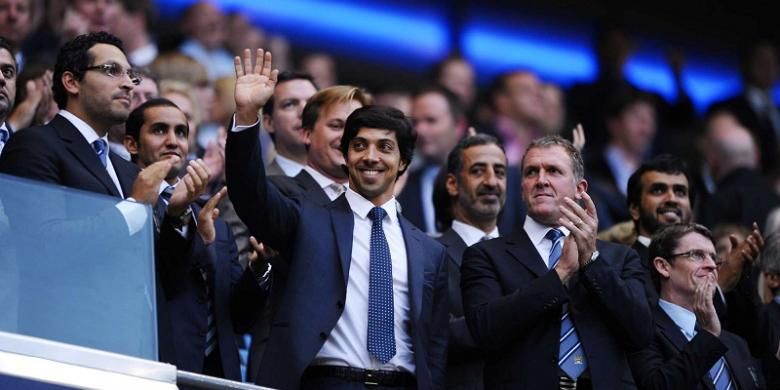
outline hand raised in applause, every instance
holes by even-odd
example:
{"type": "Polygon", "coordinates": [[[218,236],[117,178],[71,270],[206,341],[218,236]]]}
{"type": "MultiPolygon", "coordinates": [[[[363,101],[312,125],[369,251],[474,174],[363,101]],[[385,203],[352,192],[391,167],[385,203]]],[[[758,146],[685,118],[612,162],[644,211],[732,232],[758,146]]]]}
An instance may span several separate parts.
{"type": "Polygon", "coordinates": [[[200,159],[190,161],[186,169],[186,173],[176,187],[172,195],[168,205],[167,214],[173,216],[179,216],[184,213],[189,205],[205,192],[209,179],[210,173],[205,163],[200,159]]]}
{"type": "Polygon", "coordinates": [[[261,49],[257,49],[254,66],[252,66],[251,50],[245,49],[242,58],[237,56],[233,59],[237,78],[234,92],[236,107],[236,125],[251,125],[257,121],[258,112],[272,95],[276,84],[278,73],[277,69],[271,70],[272,64],[272,56],[270,52],[265,52],[261,49]]]}
{"type": "Polygon", "coordinates": [[[752,264],[758,257],[764,245],[764,240],[758,225],[754,222],[752,231],[745,239],[740,242],[738,238],[733,234],[728,237],[731,245],[731,249],[724,258],[724,263],[720,265],[719,272],[718,283],[724,292],[729,291],[735,287],[741,277],[743,269],[745,263],[752,264]]]}
{"type": "Polygon", "coordinates": [[[197,230],[203,241],[207,245],[211,244],[216,238],[216,233],[214,225],[214,221],[218,218],[220,210],[216,206],[226,194],[228,189],[224,187],[217,192],[217,193],[213,195],[201,210],[199,211],[197,219],[198,221],[197,230]]]}
{"type": "Polygon", "coordinates": [[[569,197],[565,197],[560,209],[562,215],[558,222],[565,227],[572,233],[570,233],[577,245],[578,254],[578,258],[580,266],[587,264],[590,260],[592,255],[596,250],[596,241],[598,226],[598,222],[595,205],[591,197],[586,192],[582,192],[575,196],[585,204],[584,208],[579,204],[569,197]]]}
{"type": "Polygon", "coordinates": [[[159,195],[159,189],[162,182],[168,175],[174,164],[178,162],[180,158],[176,156],[170,158],[158,161],[148,166],[141,171],[134,182],[131,197],[138,202],[153,205],[157,202],[159,195]]]}

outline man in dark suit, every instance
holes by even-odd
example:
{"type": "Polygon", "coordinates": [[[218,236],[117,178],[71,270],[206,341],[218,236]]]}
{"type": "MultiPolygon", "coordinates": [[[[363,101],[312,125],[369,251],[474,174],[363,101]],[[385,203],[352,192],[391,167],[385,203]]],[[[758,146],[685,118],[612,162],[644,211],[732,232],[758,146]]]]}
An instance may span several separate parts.
{"type": "Polygon", "coordinates": [[[506,156],[497,139],[484,133],[463,138],[449,154],[445,182],[450,219],[444,222],[447,228],[438,240],[447,248],[450,263],[448,269],[448,283],[450,313],[449,328],[447,389],[483,389],[482,371],[484,364],[481,354],[468,329],[464,315],[460,288],[462,255],[466,248],[478,242],[500,236],[497,224],[498,216],[505,202],[506,186],[506,156]]]}
{"type": "Polygon", "coordinates": [[[16,80],[18,68],[11,44],[4,38],[0,36],[0,155],[6,142],[8,141],[12,132],[8,126],[6,121],[14,106],[16,90],[16,80]]]}
{"type": "Polygon", "coordinates": [[[522,195],[528,212],[523,228],[510,235],[476,244],[466,250],[461,268],[464,309],[468,325],[477,344],[486,353],[485,388],[592,388],[603,389],[632,388],[634,384],[624,353],[646,346],[651,333],[650,311],[643,290],[642,268],[635,252],[629,248],[596,240],[597,221],[595,205],[586,191],[588,187],[580,153],[570,142],[556,135],[533,140],[522,159],[522,195]]]}
{"type": "Polygon", "coordinates": [[[307,158],[307,153],[304,142],[302,123],[302,114],[308,99],[318,91],[310,74],[292,71],[284,71],[279,74],[273,95],[263,107],[263,127],[270,135],[274,143],[276,155],[269,163],[266,168],[268,176],[280,175],[295,177],[306,166],[307,158]]]}
{"type": "Polygon", "coordinates": [[[780,388],[780,235],[772,234],[767,238],[765,247],[761,257],[760,268],[768,291],[772,300],[764,305],[761,315],[761,319],[759,328],[760,340],[762,348],[759,354],[761,358],[762,367],[767,383],[767,389],[773,389],[780,388]]]}
{"type": "Polygon", "coordinates": [[[411,161],[415,138],[413,130],[401,112],[392,108],[369,106],[357,110],[348,117],[340,145],[346,164],[350,186],[347,192],[326,206],[317,205],[305,197],[287,198],[266,180],[257,142],[257,111],[268,98],[274,87],[277,71],[271,71],[271,55],[258,50],[253,71],[250,51],[246,49],[243,61],[235,59],[237,73],[235,126],[230,130],[227,146],[227,178],[236,209],[253,234],[288,258],[290,270],[279,311],[275,314],[270,338],[256,383],[282,389],[297,388],[347,387],[360,388],[374,384],[391,388],[443,388],[447,330],[446,251],[399,215],[393,195],[394,182],[411,161]]]}
{"type": "MultiPolygon", "coordinates": [[[[165,99],[151,99],[131,112],[126,123],[125,145],[133,160],[141,169],[160,160],[177,157],[182,158],[160,187],[160,192],[166,194],[175,186],[187,187],[190,203],[184,217],[165,225],[161,240],[184,240],[187,256],[158,256],[156,260],[158,282],[158,332],[160,360],[176,365],[178,369],[240,381],[241,377],[235,335],[246,331],[253,325],[263,306],[269,285],[270,265],[250,263],[245,271],[239,263],[236,245],[229,227],[223,220],[214,218],[220,213],[215,208],[227,191],[221,190],[202,207],[192,203],[203,191],[208,180],[208,169],[201,159],[190,162],[187,174],[180,180],[178,174],[184,167],[182,162],[188,153],[188,124],[184,113],[173,103],[165,99]]],[[[163,195],[163,207],[169,207],[167,195],[163,195]]]]}
{"type": "Polygon", "coordinates": [[[727,389],[731,388],[748,389],[765,388],[759,368],[754,362],[743,339],[722,329],[713,302],[717,280],[717,268],[719,261],[711,234],[707,228],[694,224],[678,224],[664,228],[656,234],[649,250],[652,261],[653,278],[659,288],[659,303],[653,310],[655,329],[650,346],[630,354],[631,367],[640,389],[727,389]]]}
{"type": "Polygon", "coordinates": [[[662,227],[678,223],[689,223],[692,219],[692,207],[694,195],[691,191],[688,171],[684,162],[678,158],[670,155],[665,154],[657,156],[641,165],[629,178],[627,189],[627,205],[637,233],[637,238],[632,247],[639,255],[641,263],[645,271],[645,284],[648,301],[652,303],[656,302],[658,297],[657,292],[650,279],[650,271],[652,266],[648,257],[648,249],[650,245],[652,236],[662,227]]]}

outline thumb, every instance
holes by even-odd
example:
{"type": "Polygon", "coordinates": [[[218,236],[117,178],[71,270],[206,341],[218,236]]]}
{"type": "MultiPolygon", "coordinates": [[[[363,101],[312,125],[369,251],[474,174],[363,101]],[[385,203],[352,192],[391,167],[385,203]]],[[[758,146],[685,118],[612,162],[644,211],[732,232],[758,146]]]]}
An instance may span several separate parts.
{"type": "Polygon", "coordinates": [[[732,234],[730,235],[729,236],[729,241],[731,245],[731,250],[732,250],[736,249],[739,244],[739,241],[736,235],[732,234]]]}
{"type": "Polygon", "coordinates": [[[215,208],[212,212],[212,217],[213,219],[217,219],[219,217],[220,211],[218,208],[215,208]]]}

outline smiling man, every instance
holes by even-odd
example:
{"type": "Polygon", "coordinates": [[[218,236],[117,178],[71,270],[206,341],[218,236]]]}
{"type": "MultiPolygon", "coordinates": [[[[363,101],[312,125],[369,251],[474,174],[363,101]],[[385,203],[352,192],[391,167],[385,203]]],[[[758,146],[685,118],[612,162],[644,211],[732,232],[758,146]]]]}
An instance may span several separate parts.
{"type": "Polygon", "coordinates": [[[656,234],[649,250],[652,266],[653,279],[659,289],[660,298],[657,306],[653,308],[654,332],[652,341],[648,347],[630,355],[631,368],[640,388],[647,389],[755,389],[764,388],[760,371],[750,354],[744,340],[722,328],[713,303],[713,297],[717,283],[717,268],[719,261],[710,231],[701,225],[691,224],[678,224],[663,228],[656,234]]]}
{"type": "MultiPolygon", "coordinates": [[[[348,175],[348,189],[333,202],[323,205],[306,196],[286,197],[268,182],[261,161],[258,137],[259,123],[256,113],[273,92],[278,71],[271,71],[271,55],[258,50],[253,69],[250,51],[246,49],[243,60],[236,56],[236,116],[227,143],[227,182],[238,214],[256,237],[280,252],[289,269],[279,308],[273,319],[270,335],[256,383],[275,388],[359,388],[377,385],[384,388],[413,389],[444,388],[447,334],[447,264],[445,250],[399,214],[393,192],[395,182],[411,163],[416,135],[402,112],[389,107],[367,106],[354,110],[345,121],[342,137],[339,120],[325,120],[323,132],[338,134],[312,143],[332,146],[338,141],[343,174],[348,175]]],[[[349,104],[337,111],[349,110],[349,104]]]]}
{"type": "Polygon", "coordinates": [[[485,353],[484,388],[584,388],[607,389],[632,388],[634,384],[625,357],[626,351],[646,346],[651,333],[649,308],[643,293],[642,269],[637,254],[629,248],[596,240],[597,220],[595,206],[589,194],[581,155],[571,142],[557,136],[548,136],[533,141],[526,151],[521,165],[523,199],[527,209],[527,216],[522,228],[509,235],[475,244],[465,251],[461,268],[461,283],[466,321],[476,343],[485,353]]]}

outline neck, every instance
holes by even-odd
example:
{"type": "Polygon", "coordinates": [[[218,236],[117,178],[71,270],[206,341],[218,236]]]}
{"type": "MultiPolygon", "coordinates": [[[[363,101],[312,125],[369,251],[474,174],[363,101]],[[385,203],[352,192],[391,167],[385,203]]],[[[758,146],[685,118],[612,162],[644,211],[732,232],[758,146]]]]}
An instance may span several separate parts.
{"type": "Polygon", "coordinates": [[[660,294],[660,298],[664,300],[682,307],[692,312],[693,312],[693,297],[688,294],[684,295],[668,289],[664,289],[662,285],[660,294]]]}
{"type": "Polygon", "coordinates": [[[496,217],[494,218],[483,220],[476,218],[471,218],[458,207],[454,207],[453,214],[454,219],[465,224],[472,226],[479,229],[487,234],[491,232],[496,229],[497,223],[496,217]]]}
{"type": "Polygon", "coordinates": [[[283,156],[283,157],[296,162],[303,165],[307,165],[307,153],[305,148],[300,148],[303,150],[296,150],[293,148],[288,148],[280,144],[279,144],[276,150],[277,154],[283,156]]]}
{"type": "Polygon", "coordinates": [[[106,123],[103,121],[97,120],[88,116],[86,112],[77,105],[68,104],[66,107],[66,110],[82,120],[88,125],[96,132],[99,137],[103,138],[107,134],[109,129],[112,125],[112,123],[106,123]]]}

